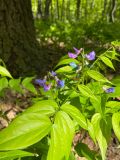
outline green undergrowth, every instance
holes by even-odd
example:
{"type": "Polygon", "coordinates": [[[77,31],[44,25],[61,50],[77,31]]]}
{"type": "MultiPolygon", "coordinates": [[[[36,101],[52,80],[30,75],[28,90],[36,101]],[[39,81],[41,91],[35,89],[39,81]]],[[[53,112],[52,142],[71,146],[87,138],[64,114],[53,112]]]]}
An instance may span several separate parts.
{"type": "Polygon", "coordinates": [[[13,78],[7,69],[1,63],[0,70],[0,96],[4,98],[6,89],[9,89],[17,93],[24,95],[27,90],[31,95],[31,105],[21,113],[19,113],[15,119],[10,123],[8,127],[0,131],[0,159],[5,160],[56,160],[76,160],[76,154],[89,160],[105,160],[107,148],[113,133],[113,131],[119,142],[120,140],[120,104],[119,100],[120,94],[120,79],[118,75],[111,78],[106,75],[108,68],[115,72],[116,68],[113,62],[115,61],[119,64],[119,54],[115,48],[120,46],[120,41],[113,41],[109,49],[99,55],[93,50],[88,53],[84,48],[78,49],[74,47],[71,52],[62,57],[61,59],[51,72],[49,70],[45,77],[41,78],[32,77],[18,78],[17,79],[13,78]],[[86,134],[90,137],[92,141],[99,150],[93,150],[86,145],[83,140],[86,134]],[[76,133],[85,133],[75,144],[73,141],[76,133]]]}

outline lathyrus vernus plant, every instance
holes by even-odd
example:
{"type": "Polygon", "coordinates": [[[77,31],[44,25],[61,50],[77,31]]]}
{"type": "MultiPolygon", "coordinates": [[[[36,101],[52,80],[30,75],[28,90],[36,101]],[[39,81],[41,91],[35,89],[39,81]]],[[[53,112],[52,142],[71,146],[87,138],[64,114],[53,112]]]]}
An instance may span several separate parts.
{"type": "Polygon", "coordinates": [[[119,85],[114,82],[115,80],[110,81],[102,74],[99,72],[102,70],[102,66],[106,65],[114,70],[114,67],[111,60],[118,60],[118,55],[115,51],[114,47],[113,47],[104,53],[97,57],[95,51],[88,53],[89,54],[84,53],[84,49],[79,49],[73,48],[75,53],[69,52],[66,56],[62,58],[53,71],[48,73],[49,74],[42,79],[36,79],[34,83],[38,86],[39,94],[42,98],[36,97],[35,104],[30,107],[16,118],[8,127],[0,132],[0,146],[1,154],[6,158],[16,159],[18,157],[30,156],[34,156],[35,153],[39,155],[38,159],[45,160],[75,160],[75,154],[85,157],[89,160],[101,159],[101,157],[95,151],[91,151],[86,145],[81,142],[76,145],[73,151],[72,146],[72,142],[76,131],[83,130],[89,133],[90,137],[91,137],[97,146],[98,143],[101,153],[102,160],[105,160],[105,157],[108,143],[109,143],[111,135],[111,130],[113,129],[118,139],[120,140],[120,125],[119,127],[120,115],[120,102],[114,100],[113,98],[120,96],[120,89],[119,85]],[[22,150],[25,149],[34,152],[33,154],[22,150]],[[30,149],[34,146],[34,150],[30,149]],[[12,151],[14,154],[13,156],[12,151]]]}

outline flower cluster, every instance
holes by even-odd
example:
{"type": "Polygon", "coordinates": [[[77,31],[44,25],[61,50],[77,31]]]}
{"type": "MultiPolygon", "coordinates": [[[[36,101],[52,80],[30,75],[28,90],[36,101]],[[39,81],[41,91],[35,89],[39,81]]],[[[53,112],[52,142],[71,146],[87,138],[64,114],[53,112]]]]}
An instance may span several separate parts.
{"type": "Polygon", "coordinates": [[[103,87],[103,90],[107,93],[114,93],[115,92],[115,88],[114,87],[106,88],[108,87],[103,87]]]}
{"type": "Polygon", "coordinates": [[[54,86],[54,83],[50,82],[50,78],[54,79],[55,83],[55,87],[58,88],[63,88],[65,84],[65,81],[64,80],[60,80],[57,76],[56,72],[53,71],[48,73],[50,74],[43,79],[35,79],[35,84],[40,86],[43,87],[44,91],[49,91],[51,88],[52,87],[54,86]],[[49,81],[47,81],[47,78],[49,78],[49,81]]]}
{"type": "MultiPolygon", "coordinates": [[[[68,54],[69,58],[73,58],[73,59],[77,58],[79,54],[83,51],[83,48],[78,49],[74,47],[73,48],[75,52],[76,53],[68,52],[68,54]]],[[[90,60],[90,61],[95,59],[96,54],[95,51],[90,52],[89,54],[85,54],[85,58],[88,60],[90,60]]]]}
{"type": "Polygon", "coordinates": [[[78,49],[74,47],[73,48],[75,52],[76,53],[68,52],[68,55],[69,57],[74,59],[78,57],[78,55],[82,52],[83,48],[78,49]]]}
{"type": "Polygon", "coordinates": [[[89,61],[90,59],[90,61],[95,59],[95,55],[96,55],[94,51],[90,52],[90,53],[85,55],[85,56],[89,61]]]}

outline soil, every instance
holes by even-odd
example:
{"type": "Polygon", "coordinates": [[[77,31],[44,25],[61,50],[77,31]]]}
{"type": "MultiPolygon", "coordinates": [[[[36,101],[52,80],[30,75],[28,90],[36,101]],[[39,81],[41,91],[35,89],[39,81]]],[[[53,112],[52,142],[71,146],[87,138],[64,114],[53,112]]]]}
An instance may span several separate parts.
{"type": "MultiPolygon", "coordinates": [[[[111,139],[110,143],[109,143],[106,155],[106,160],[120,160],[120,145],[117,139],[114,134],[113,132],[111,139]]],[[[83,135],[81,133],[77,133],[74,138],[74,145],[76,145],[78,141],[80,141],[82,138],[82,143],[83,143],[87,144],[90,149],[90,150],[94,150],[95,151],[100,152],[99,147],[95,145],[93,141],[91,139],[87,133],[86,135],[83,139],[83,135]]],[[[80,157],[77,155],[76,154],[77,160],[87,160],[87,159],[83,157],[80,157]]]]}

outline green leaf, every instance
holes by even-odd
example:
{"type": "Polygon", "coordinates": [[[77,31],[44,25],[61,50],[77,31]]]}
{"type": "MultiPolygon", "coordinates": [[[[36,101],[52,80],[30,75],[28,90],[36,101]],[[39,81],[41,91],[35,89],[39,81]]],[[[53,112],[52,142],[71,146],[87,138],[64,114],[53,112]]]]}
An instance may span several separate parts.
{"type": "Polygon", "coordinates": [[[95,151],[90,150],[86,144],[82,143],[78,143],[75,147],[75,150],[80,157],[84,157],[88,160],[95,160],[95,158],[97,154],[95,151]]]}
{"type": "Polygon", "coordinates": [[[101,119],[100,123],[100,127],[103,135],[105,138],[108,144],[110,142],[111,136],[112,123],[112,119],[111,116],[107,115],[103,118],[105,119],[101,119]]]}
{"type": "Polygon", "coordinates": [[[112,81],[111,79],[112,83],[113,83],[117,86],[119,86],[120,88],[120,75],[116,75],[118,76],[113,77],[112,81]]]}
{"type": "Polygon", "coordinates": [[[120,45],[120,41],[116,40],[117,41],[112,41],[111,44],[117,47],[119,47],[120,45]]]}
{"type": "Polygon", "coordinates": [[[58,112],[57,113],[55,119],[54,125],[52,126],[51,137],[50,147],[48,153],[47,160],[60,160],[65,159],[67,160],[69,157],[70,152],[71,148],[71,146],[75,130],[74,132],[74,126],[73,122],[70,118],[65,112],[61,111],[60,111],[58,112]]]}
{"type": "Polygon", "coordinates": [[[35,94],[37,94],[37,92],[34,86],[31,82],[32,81],[34,77],[29,77],[25,78],[22,82],[22,84],[26,89],[35,94]]]}
{"type": "Polygon", "coordinates": [[[89,98],[91,98],[96,100],[98,99],[94,96],[93,92],[89,89],[90,88],[86,86],[81,84],[82,85],[78,85],[78,88],[83,95],[89,98]]]}
{"type": "Polygon", "coordinates": [[[6,76],[7,77],[12,78],[11,74],[9,72],[5,67],[1,66],[0,67],[0,73],[2,76],[6,76]]]}
{"type": "Polygon", "coordinates": [[[25,113],[30,113],[28,112],[35,113],[39,113],[40,115],[44,115],[42,114],[46,115],[50,115],[50,116],[54,114],[58,108],[58,107],[57,103],[52,100],[45,100],[37,102],[26,110],[25,113]]]}
{"type": "Polygon", "coordinates": [[[116,112],[118,113],[114,113],[112,117],[112,121],[113,129],[115,133],[115,134],[120,142],[120,112],[116,112]]]}
{"type": "Polygon", "coordinates": [[[48,134],[51,128],[51,122],[47,116],[41,115],[38,113],[31,113],[33,112],[25,114],[24,113],[16,118],[7,128],[3,129],[0,133],[0,150],[10,150],[21,149],[29,146],[39,141],[48,134]]]}
{"type": "Polygon", "coordinates": [[[93,124],[88,120],[87,121],[88,127],[88,131],[90,136],[93,140],[96,144],[96,136],[94,130],[93,124]]]}
{"type": "Polygon", "coordinates": [[[76,160],[75,156],[73,152],[70,152],[69,159],[67,160],[76,160]]]}
{"type": "Polygon", "coordinates": [[[72,72],[73,68],[72,70],[72,67],[68,66],[63,66],[65,67],[62,67],[56,70],[55,72],[58,73],[68,73],[72,72]]]}
{"type": "Polygon", "coordinates": [[[97,81],[102,82],[107,82],[112,83],[106,79],[102,74],[97,71],[93,70],[88,70],[87,73],[89,76],[97,81]]]}
{"type": "Polygon", "coordinates": [[[103,88],[103,84],[99,83],[101,82],[95,81],[93,82],[91,82],[86,85],[91,89],[89,90],[93,90],[92,91],[95,95],[100,94],[104,92],[102,86],[103,88]]]}
{"type": "Polygon", "coordinates": [[[116,101],[108,101],[106,104],[106,108],[107,106],[110,112],[111,110],[111,114],[112,113],[119,110],[120,108],[120,102],[116,101]]]}
{"type": "Polygon", "coordinates": [[[97,112],[103,114],[104,114],[103,111],[104,113],[104,109],[101,104],[101,96],[97,96],[97,101],[93,99],[90,99],[90,101],[92,105],[93,108],[95,108],[95,112],[97,112]]]}
{"type": "Polygon", "coordinates": [[[17,158],[30,156],[34,156],[34,154],[32,153],[20,150],[16,150],[14,151],[0,152],[0,160],[8,160],[9,158],[13,159],[11,158],[16,159],[17,158]]]}
{"type": "Polygon", "coordinates": [[[0,91],[4,90],[3,89],[8,87],[8,81],[6,77],[4,77],[0,79],[0,91]]]}
{"type": "Polygon", "coordinates": [[[9,82],[9,86],[14,90],[20,93],[22,93],[21,83],[20,85],[21,81],[21,79],[20,78],[18,79],[11,79],[9,82]]]}
{"type": "Polygon", "coordinates": [[[79,61],[78,60],[69,58],[70,59],[64,59],[59,62],[56,66],[55,68],[56,68],[61,65],[66,65],[71,63],[72,62],[76,62],[74,63],[79,64],[79,61]]]}
{"type": "MultiPolygon", "coordinates": [[[[100,125],[101,121],[101,117],[100,113],[96,113],[92,118],[91,122],[93,125],[95,135],[99,145],[102,157],[102,160],[105,160],[106,158],[107,143],[107,141],[104,134],[103,135],[102,129],[100,125]]],[[[105,125],[104,127],[106,127],[105,125]]]]}
{"type": "Polygon", "coordinates": [[[86,120],[84,116],[76,107],[69,104],[65,104],[61,106],[61,109],[67,113],[74,119],[75,119],[82,128],[87,129],[87,125],[86,120]]]}
{"type": "Polygon", "coordinates": [[[113,67],[112,61],[108,58],[104,56],[100,56],[100,59],[109,67],[115,70],[114,65],[113,67]]]}
{"type": "Polygon", "coordinates": [[[120,61],[118,57],[116,57],[120,55],[116,52],[115,48],[111,48],[113,49],[105,52],[105,56],[111,59],[115,60],[120,61]]]}

